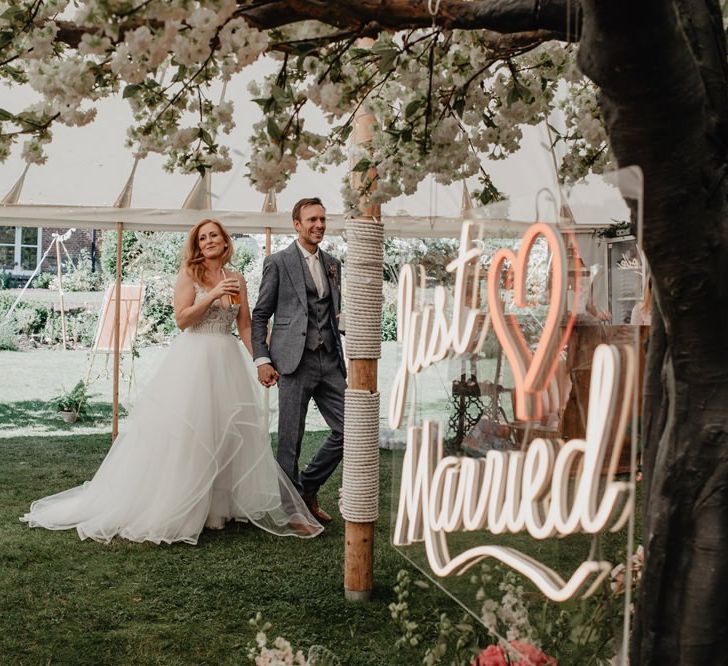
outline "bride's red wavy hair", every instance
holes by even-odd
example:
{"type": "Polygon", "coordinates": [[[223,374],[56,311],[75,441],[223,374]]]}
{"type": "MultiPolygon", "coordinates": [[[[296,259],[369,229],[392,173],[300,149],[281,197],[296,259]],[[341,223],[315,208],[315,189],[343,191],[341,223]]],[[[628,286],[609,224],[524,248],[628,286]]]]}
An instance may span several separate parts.
{"type": "Polygon", "coordinates": [[[182,263],[195,282],[204,286],[207,271],[199,244],[198,237],[200,228],[206,224],[213,223],[218,227],[227,247],[221,258],[223,266],[229,263],[234,251],[232,238],[228,232],[218,220],[214,219],[206,218],[197,223],[189,232],[184,246],[182,263]]]}

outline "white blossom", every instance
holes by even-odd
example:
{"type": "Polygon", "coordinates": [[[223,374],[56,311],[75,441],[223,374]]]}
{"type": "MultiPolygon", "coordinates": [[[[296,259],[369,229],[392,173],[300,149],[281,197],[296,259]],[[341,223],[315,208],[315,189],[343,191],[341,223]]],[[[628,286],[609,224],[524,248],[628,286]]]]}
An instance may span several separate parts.
{"type": "MultiPolygon", "coordinates": [[[[555,137],[564,155],[559,171],[564,180],[574,180],[591,171],[601,171],[612,161],[594,89],[577,70],[573,47],[550,41],[504,63],[496,59],[486,36],[476,31],[435,32],[427,29],[401,34],[381,33],[369,53],[342,49],[341,41],[286,60],[286,69],[249,84],[249,95],[269,100],[264,118],[253,118],[248,175],[259,189],[280,191],[303,159],[319,170],[346,160],[349,140],[346,128],[356,107],[374,116],[374,137],[353,163],[365,156],[378,173],[376,187],[367,176],[361,180],[377,203],[413,191],[431,174],[437,182],[448,183],[478,175],[487,183],[484,159],[503,159],[520,148],[523,126],[543,123],[556,108],[564,112],[564,130],[555,137]],[[329,128],[325,131],[309,132],[303,107],[317,106],[329,128]],[[427,67],[431,48],[435,62],[432,72],[427,67]]],[[[165,168],[188,172],[200,169],[225,170],[232,166],[225,137],[235,127],[233,101],[212,103],[211,82],[230,79],[271,47],[271,35],[235,16],[238,6],[235,0],[173,0],[139,5],[129,28],[127,0],[84,0],[74,11],[73,20],[88,29],[75,50],[58,43],[57,21],[69,5],[68,0],[45,0],[31,28],[21,15],[0,15],[3,30],[14,32],[7,57],[14,58],[12,79],[28,83],[42,98],[39,108],[12,110],[13,114],[36,114],[39,130],[22,130],[32,135],[22,150],[29,160],[42,160],[49,119],[69,125],[84,125],[94,120],[96,100],[123,91],[134,113],[134,125],[127,131],[127,143],[139,157],[155,151],[166,156],[165,168]]],[[[312,20],[278,28],[274,39],[293,42],[334,33],[337,29],[312,20]]],[[[15,139],[0,133],[0,160],[5,159],[15,139]]],[[[353,206],[360,196],[345,184],[345,197],[353,206]]],[[[272,55],[283,68],[281,52],[272,55]]]]}

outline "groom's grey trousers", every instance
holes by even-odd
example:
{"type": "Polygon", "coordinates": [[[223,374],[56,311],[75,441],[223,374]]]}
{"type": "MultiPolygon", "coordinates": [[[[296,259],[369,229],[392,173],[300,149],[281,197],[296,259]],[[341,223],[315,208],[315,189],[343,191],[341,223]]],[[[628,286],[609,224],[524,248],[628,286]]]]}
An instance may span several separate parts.
{"type": "Polygon", "coordinates": [[[277,460],[283,471],[305,492],[316,492],[335,470],[341,460],[343,452],[344,396],[346,383],[340,368],[337,355],[320,346],[315,350],[305,349],[299,366],[294,373],[281,375],[279,381],[279,411],[277,460]],[[312,398],[332,432],[305,468],[299,475],[298,461],[304,431],[308,404],[312,398]]]}
{"type": "Polygon", "coordinates": [[[280,374],[279,382],[278,463],[301,492],[316,492],[334,471],[341,460],[343,452],[344,392],[346,387],[345,368],[336,321],[340,305],[340,263],[319,249],[324,285],[324,291],[319,295],[309,269],[294,241],[290,247],[265,259],[258,300],[252,314],[252,336],[255,359],[269,357],[280,374]],[[308,406],[312,398],[332,432],[304,470],[299,473],[298,462],[308,406]],[[266,342],[266,325],[272,315],[274,319],[269,345],[266,342]]]}

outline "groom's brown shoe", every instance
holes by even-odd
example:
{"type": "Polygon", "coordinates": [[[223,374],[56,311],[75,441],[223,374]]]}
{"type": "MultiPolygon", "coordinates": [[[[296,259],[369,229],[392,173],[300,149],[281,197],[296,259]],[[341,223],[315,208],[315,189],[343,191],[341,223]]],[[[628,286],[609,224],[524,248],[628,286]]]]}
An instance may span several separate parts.
{"type": "Polygon", "coordinates": [[[319,505],[316,493],[303,492],[302,498],[307,507],[315,519],[322,524],[328,524],[333,520],[332,516],[322,509],[319,505]]]}

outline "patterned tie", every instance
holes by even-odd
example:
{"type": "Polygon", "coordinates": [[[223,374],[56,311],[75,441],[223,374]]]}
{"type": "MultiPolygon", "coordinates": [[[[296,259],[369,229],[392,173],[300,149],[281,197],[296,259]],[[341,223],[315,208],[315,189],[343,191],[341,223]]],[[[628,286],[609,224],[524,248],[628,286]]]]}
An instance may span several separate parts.
{"type": "Polygon", "coordinates": [[[322,279],[320,264],[318,258],[318,253],[314,255],[310,255],[307,257],[309,269],[316,287],[319,298],[323,296],[324,292],[323,277],[322,279]]]}

